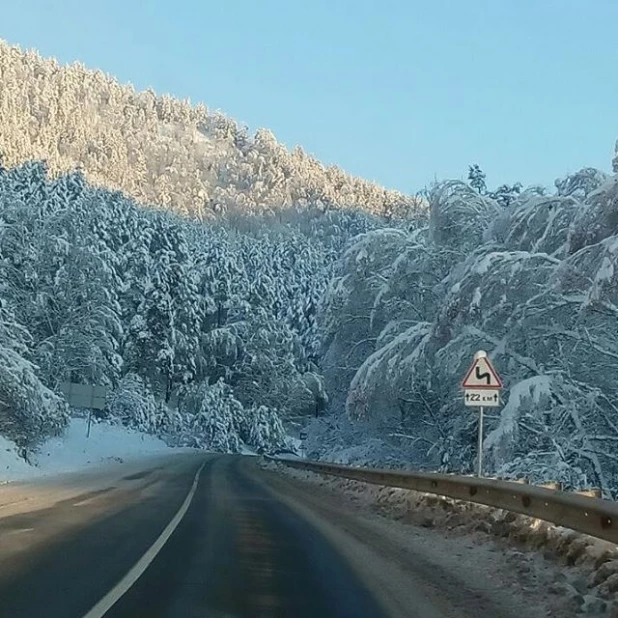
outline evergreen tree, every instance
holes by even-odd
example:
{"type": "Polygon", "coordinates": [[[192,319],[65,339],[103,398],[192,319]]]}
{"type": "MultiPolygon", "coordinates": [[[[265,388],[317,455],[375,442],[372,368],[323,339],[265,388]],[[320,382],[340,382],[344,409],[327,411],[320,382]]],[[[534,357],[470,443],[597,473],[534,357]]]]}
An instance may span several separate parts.
{"type": "Polygon", "coordinates": [[[468,183],[477,193],[481,194],[485,194],[487,189],[486,184],[486,176],[477,163],[469,166],[468,177],[468,183]]]}
{"type": "Polygon", "coordinates": [[[26,329],[15,320],[15,315],[1,302],[0,307],[0,434],[14,440],[18,446],[25,448],[33,448],[45,438],[60,433],[67,421],[66,406],[62,400],[42,384],[37,374],[36,367],[28,360],[31,338],[26,329]]]}
{"type": "Polygon", "coordinates": [[[6,385],[17,375],[11,366],[24,369],[24,389],[3,413],[6,420],[0,430],[30,445],[61,427],[65,418],[61,401],[45,388],[55,389],[64,381],[109,385],[110,391],[106,415],[130,426],[155,433],[172,444],[193,444],[236,451],[242,442],[254,442],[261,448],[278,448],[286,441],[281,419],[302,415],[314,415],[327,399],[317,370],[318,354],[317,310],[336,251],[356,230],[377,224],[349,214],[329,215],[339,225],[325,234],[327,222],[313,228],[291,224],[274,232],[266,220],[253,219],[244,232],[189,222],[169,213],[143,209],[120,193],[90,186],[79,170],[51,180],[43,163],[31,162],[0,175],[0,291],[8,300],[23,324],[23,341],[14,335],[19,349],[5,345],[6,385]]]}
{"type": "Polygon", "coordinates": [[[514,201],[521,192],[522,188],[521,183],[516,183],[511,186],[505,184],[500,186],[494,191],[488,193],[488,196],[495,200],[502,206],[506,208],[514,201]]]}

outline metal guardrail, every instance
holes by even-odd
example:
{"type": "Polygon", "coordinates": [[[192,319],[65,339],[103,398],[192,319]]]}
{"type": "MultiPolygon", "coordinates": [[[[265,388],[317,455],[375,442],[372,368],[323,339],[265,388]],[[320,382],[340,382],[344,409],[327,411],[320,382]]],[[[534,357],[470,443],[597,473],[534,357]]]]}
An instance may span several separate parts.
{"type": "Polygon", "coordinates": [[[526,515],[618,544],[618,503],[594,497],[531,485],[500,480],[433,473],[413,473],[388,470],[360,468],[324,463],[266,456],[268,460],[299,469],[379,485],[414,490],[480,504],[526,515]]]}

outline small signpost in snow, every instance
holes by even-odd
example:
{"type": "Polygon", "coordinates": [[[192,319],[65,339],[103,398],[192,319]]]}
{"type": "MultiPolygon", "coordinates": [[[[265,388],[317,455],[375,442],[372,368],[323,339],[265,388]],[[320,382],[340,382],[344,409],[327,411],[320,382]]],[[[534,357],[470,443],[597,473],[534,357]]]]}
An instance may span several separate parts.
{"type": "Polygon", "coordinates": [[[483,407],[496,407],[500,405],[500,390],[502,386],[501,380],[488,357],[486,352],[481,350],[475,354],[474,361],[461,384],[464,390],[464,405],[479,408],[478,455],[478,476],[482,476],[482,453],[483,431],[483,407]]]}
{"type": "Polygon", "coordinates": [[[82,408],[88,409],[87,433],[86,436],[90,438],[92,419],[92,410],[104,410],[106,405],[107,387],[98,385],[91,385],[67,382],[60,385],[60,390],[63,394],[71,407],[82,408]]]}

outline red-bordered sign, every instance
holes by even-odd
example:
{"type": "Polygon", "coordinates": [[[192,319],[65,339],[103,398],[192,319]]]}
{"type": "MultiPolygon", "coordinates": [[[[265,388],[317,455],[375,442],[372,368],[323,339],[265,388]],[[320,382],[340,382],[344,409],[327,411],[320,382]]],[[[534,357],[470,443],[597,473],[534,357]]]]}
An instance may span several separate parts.
{"type": "Polygon", "coordinates": [[[479,356],[474,361],[461,384],[464,389],[497,389],[502,388],[503,384],[498,374],[487,356],[479,356]]]}

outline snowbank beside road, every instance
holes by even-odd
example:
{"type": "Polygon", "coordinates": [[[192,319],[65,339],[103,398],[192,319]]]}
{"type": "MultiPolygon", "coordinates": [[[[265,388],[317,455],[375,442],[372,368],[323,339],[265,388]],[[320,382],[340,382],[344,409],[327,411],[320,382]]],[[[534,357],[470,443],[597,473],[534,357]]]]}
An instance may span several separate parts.
{"type": "Polygon", "coordinates": [[[37,469],[27,463],[24,459],[19,456],[17,447],[12,441],[8,440],[0,435],[0,483],[7,481],[18,479],[24,479],[41,474],[37,469]]]}
{"type": "Polygon", "coordinates": [[[272,462],[267,462],[262,465],[296,479],[316,485],[341,498],[346,495],[355,505],[406,525],[435,530],[445,538],[468,538],[479,544],[492,543],[513,562],[514,568],[535,587],[543,580],[550,595],[555,598],[556,613],[549,614],[562,617],[586,615],[601,618],[618,618],[618,549],[616,545],[533,518],[482,505],[416,491],[370,484],[296,469],[272,462]]]}
{"type": "Polygon", "coordinates": [[[119,463],[147,455],[170,452],[170,448],[158,438],[118,425],[101,422],[92,424],[91,433],[87,438],[87,424],[85,419],[73,418],[63,435],[46,441],[31,459],[31,464],[27,463],[19,454],[18,449],[14,443],[0,436],[0,482],[12,481],[81,470],[88,467],[96,467],[104,464],[119,463]]]}

